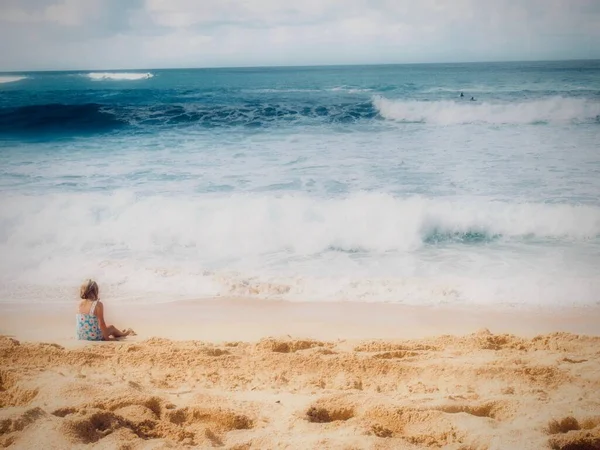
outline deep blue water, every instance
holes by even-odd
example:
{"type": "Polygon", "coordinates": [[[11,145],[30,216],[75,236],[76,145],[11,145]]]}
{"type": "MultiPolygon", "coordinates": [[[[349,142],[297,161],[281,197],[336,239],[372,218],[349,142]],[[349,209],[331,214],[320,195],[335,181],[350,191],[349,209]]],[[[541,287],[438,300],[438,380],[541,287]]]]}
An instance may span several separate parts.
{"type": "Polygon", "coordinates": [[[58,300],[81,278],[96,277],[110,294],[125,299],[164,300],[222,295],[273,297],[293,300],[388,301],[415,304],[454,303],[508,305],[598,304],[600,281],[600,61],[283,68],[158,70],[106,72],[43,72],[0,75],[0,299],[40,301],[42,295],[58,300]]]}

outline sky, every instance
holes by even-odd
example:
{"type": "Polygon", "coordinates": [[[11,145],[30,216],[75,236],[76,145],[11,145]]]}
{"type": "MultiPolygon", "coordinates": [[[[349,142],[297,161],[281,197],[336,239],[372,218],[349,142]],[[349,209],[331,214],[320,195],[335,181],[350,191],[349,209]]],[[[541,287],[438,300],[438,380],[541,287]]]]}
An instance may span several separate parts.
{"type": "Polygon", "coordinates": [[[582,59],[600,59],[600,0],[209,0],[0,0],[0,71],[91,69],[132,69],[155,68],[402,63],[582,59]]]}

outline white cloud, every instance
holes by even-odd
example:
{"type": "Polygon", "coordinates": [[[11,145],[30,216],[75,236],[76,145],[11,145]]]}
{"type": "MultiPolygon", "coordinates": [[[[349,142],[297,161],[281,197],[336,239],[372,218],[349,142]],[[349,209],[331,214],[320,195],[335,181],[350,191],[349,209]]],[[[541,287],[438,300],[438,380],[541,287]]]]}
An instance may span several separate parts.
{"type": "Polygon", "coordinates": [[[527,59],[600,57],[600,2],[593,0],[454,0],[305,0],[294,2],[279,0],[3,0],[0,6],[0,69],[89,68],[115,68],[185,66],[300,64],[452,61],[483,59],[527,59]]]}
{"type": "Polygon", "coordinates": [[[88,18],[92,18],[96,14],[100,12],[102,8],[101,0],[63,0],[62,2],[48,6],[44,12],[44,16],[46,20],[54,22],[58,24],[69,26],[81,26],[85,24],[88,18]]]}
{"type": "Polygon", "coordinates": [[[51,23],[64,26],[81,26],[100,12],[103,8],[102,0],[62,0],[62,1],[50,4],[37,9],[29,9],[21,7],[11,2],[5,5],[5,9],[0,8],[1,14],[0,21],[24,24],[30,24],[51,23]]]}
{"type": "Polygon", "coordinates": [[[293,2],[277,0],[206,0],[202,1],[186,0],[146,0],[145,5],[147,11],[158,24],[170,27],[184,27],[205,24],[239,24],[273,26],[283,23],[289,24],[320,20],[331,15],[344,15],[357,4],[366,4],[366,1],[348,0],[344,2],[328,0],[304,0],[300,2],[293,2]]]}

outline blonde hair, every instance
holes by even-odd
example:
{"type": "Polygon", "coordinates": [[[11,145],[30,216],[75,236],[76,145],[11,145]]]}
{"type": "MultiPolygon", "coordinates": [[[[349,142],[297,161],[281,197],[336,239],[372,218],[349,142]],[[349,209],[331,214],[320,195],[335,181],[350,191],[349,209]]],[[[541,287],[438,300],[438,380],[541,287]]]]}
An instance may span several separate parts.
{"type": "Polygon", "coordinates": [[[81,299],[94,300],[98,299],[99,292],[99,288],[97,283],[93,279],[88,279],[81,285],[80,290],[80,295],[81,299]]]}

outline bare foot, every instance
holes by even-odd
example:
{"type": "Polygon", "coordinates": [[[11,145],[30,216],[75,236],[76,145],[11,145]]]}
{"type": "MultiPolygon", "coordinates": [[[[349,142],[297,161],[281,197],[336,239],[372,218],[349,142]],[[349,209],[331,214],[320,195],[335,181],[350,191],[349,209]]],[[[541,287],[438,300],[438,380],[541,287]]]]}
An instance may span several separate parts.
{"type": "Polygon", "coordinates": [[[123,331],[124,335],[127,336],[136,336],[137,334],[133,329],[129,328],[124,330],[123,331]]]}

